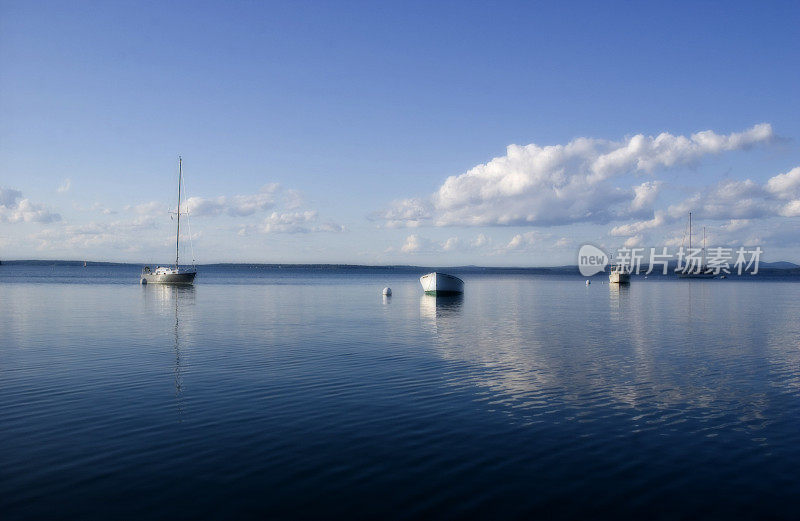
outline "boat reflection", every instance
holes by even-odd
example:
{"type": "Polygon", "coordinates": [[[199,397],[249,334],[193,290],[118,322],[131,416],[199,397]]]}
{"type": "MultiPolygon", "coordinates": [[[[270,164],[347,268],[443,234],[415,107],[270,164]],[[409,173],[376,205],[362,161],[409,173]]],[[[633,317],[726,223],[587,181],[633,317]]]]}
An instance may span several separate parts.
{"type": "Polygon", "coordinates": [[[626,308],[629,296],[630,289],[630,285],[626,284],[608,284],[609,290],[609,301],[612,319],[624,319],[624,312],[626,308]]]}
{"type": "Polygon", "coordinates": [[[195,302],[196,292],[194,286],[165,285],[142,285],[143,293],[147,303],[155,301],[159,315],[169,317],[169,333],[174,352],[174,383],[176,407],[178,414],[178,422],[182,421],[184,406],[184,389],[183,376],[186,354],[187,334],[192,328],[192,313],[195,302]]]}
{"type": "Polygon", "coordinates": [[[424,294],[420,298],[420,318],[430,329],[432,333],[439,335],[455,336],[458,328],[457,322],[460,318],[464,299],[463,294],[440,296],[424,294]]]}
{"type": "Polygon", "coordinates": [[[440,318],[445,318],[449,316],[458,314],[461,310],[464,299],[463,294],[440,296],[426,294],[421,296],[420,301],[420,312],[421,316],[434,321],[440,318]]]}

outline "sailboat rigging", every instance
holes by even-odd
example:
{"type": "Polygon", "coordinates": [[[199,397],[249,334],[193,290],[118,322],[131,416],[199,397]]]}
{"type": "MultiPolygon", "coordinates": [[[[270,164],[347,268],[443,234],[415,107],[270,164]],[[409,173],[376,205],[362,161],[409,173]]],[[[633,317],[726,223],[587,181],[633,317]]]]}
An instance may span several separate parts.
{"type": "MultiPolygon", "coordinates": [[[[701,260],[699,265],[691,262],[686,262],[682,269],[676,270],[679,278],[714,278],[715,274],[708,267],[706,263],[706,228],[703,226],[703,246],[701,249],[701,260]]],[[[688,230],[688,241],[689,245],[688,252],[688,257],[694,257],[694,252],[692,248],[692,212],[689,212],[688,230]]]]}

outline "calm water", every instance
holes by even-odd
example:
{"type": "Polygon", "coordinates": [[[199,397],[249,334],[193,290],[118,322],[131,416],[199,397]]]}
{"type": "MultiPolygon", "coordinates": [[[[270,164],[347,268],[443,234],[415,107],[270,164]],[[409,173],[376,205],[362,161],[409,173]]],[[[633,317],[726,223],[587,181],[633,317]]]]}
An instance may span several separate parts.
{"type": "Polygon", "coordinates": [[[596,283],[587,288],[579,277],[464,275],[468,293],[461,300],[422,296],[415,273],[233,269],[206,269],[193,289],[137,285],[137,267],[0,267],[0,517],[5,520],[34,517],[95,519],[274,518],[363,518],[384,519],[489,517],[498,518],[633,516],[656,518],[796,518],[800,505],[800,284],[790,280],[770,282],[638,280],[627,289],[596,283]],[[385,284],[395,291],[389,300],[379,294],[385,284]]]}

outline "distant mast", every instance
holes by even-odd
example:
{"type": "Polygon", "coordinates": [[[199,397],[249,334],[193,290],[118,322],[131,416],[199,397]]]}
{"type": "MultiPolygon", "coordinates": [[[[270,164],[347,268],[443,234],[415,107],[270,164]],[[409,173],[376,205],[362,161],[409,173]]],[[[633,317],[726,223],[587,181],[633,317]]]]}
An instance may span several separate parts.
{"type": "Polygon", "coordinates": [[[706,228],[704,225],[703,230],[703,240],[702,261],[702,267],[705,268],[706,262],[706,228]]]}
{"type": "Polygon", "coordinates": [[[182,170],[182,159],[179,155],[179,171],[178,194],[177,221],[176,244],[176,261],[175,266],[177,271],[179,264],[179,245],[180,223],[180,208],[181,192],[182,170]]]}

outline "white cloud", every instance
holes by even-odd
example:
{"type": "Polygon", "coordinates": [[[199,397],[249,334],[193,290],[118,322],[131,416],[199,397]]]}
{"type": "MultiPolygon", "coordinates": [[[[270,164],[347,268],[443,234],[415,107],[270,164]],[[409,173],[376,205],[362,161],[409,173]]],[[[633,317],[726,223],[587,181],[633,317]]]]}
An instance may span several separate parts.
{"type": "Polygon", "coordinates": [[[780,210],[780,214],[785,217],[796,217],[800,216],[800,200],[794,200],[785,204],[780,210]]]}
{"type": "Polygon", "coordinates": [[[457,237],[450,237],[444,242],[442,250],[447,251],[452,251],[457,250],[460,246],[460,239],[457,237]]]}
{"type": "Polygon", "coordinates": [[[58,187],[57,191],[60,193],[65,193],[69,191],[71,187],[71,180],[70,178],[66,178],[62,184],[58,187]]]}
{"type": "Polygon", "coordinates": [[[347,231],[344,226],[330,221],[319,223],[318,211],[310,210],[304,211],[274,212],[257,225],[247,225],[242,227],[239,231],[239,235],[245,236],[253,232],[266,234],[279,233],[296,234],[301,233],[324,232],[333,233],[347,231]]]}
{"type": "Polygon", "coordinates": [[[774,176],[768,181],[765,188],[770,193],[779,199],[795,199],[800,198],[800,167],[796,167],[786,173],[774,176]]]}
{"type": "Polygon", "coordinates": [[[424,244],[428,244],[428,241],[421,238],[417,235],[409,235],[406,239],[402,247],[401,246],[401,251],[405,253],[417,253],[422,249],[424,244]]]}
{"type": "Polygon", "coordinates": [[[329,221],[315,226],[310,230],[313,232],[331,232],[333,233],[344,232],[348,229],[343,225],[337,224],[333,222],[329,221]]]}
{"type": "MultiPolygon", "coordinates": [[[[432,240],[422,237],[417,234],[408,235],[400,249],[401,252],[410,254],[421,253],[427,253],[450,252],[480,249],[491,242],[482,233],[474,240],[467,242],[458,237],[450,237],[441,242],[432,240]]],[[[388,251],[395,251],[391,247],[388,251]]]]}
{"type": "Polygon", "coordinates": [[[318,216],[316,211],[307,211],[299,212],[286,212],[284,213],[274,212],[262,222],[261,229],[262,233],[304,233],[309,231],[307,224],[317,220],[318,216]]]}
{"type": "Polygon", "coordinates": [[[142,203],[135,205],[129,205],[124,208],[126,211],[134,213],[138,215],[154,216],[159,215],[165,215],[167,211],[167,207],[163,203],[156,201],[149,201],[151,202],[142,203]]]}
{"type": "Polygon", "coordinates": [[[663,213],[658,212],[653,219],[642,221],[632,223],[615,227],[608,233],[613,236],[624,237],[634,236],[639,234],[643,231],[649,229],[656,228],[663,225],[666,221],[663,213]]]}
{"type": "Polygon", "coordinates": [[[657,197],[663,184],[661,181],[649,181],[637,186],[633,187],[634,193],[634,197],[631,203],[631,208],[632,212],[651,211],[657,197]]]}
{"type": "Polygon", "coordinates": [[[627,142],[600,156],[594,160],[591,168],[595,176],[606,177],[630,170],[650,172],[658,168],[692,163],[707,155],[747,148],[770,140],[774,137],[771,125],[763,122],[743,132],[726,135],[719,135],[710,130],[695,133],[689,137],[672,135],[668,133],[661,133],[657,137],[638,135],[629,138],[627,142]]]}
{"type": "Polygon", "coordinates": [[[721,228],[727,231],[732,232],[744,229],[752,222],[746,219],[731,219],[729,222],[721,226],[721,228]]]}
{"type": "Polygon", "coordinates": [[[257,212],[271,209],[275,206],[276,194],[280,188],[276,182],[265,186],[258,192],[254,194],[227,196],[221,196],[213,198],[193,197],[186,200],[185,205],[187,211],[193,216],[214,216],[224,214],[236,217],[248,216],[257,212]]]}
{"type": "MultiPolygon", "coordinates": [[[[692,212],[696,220],[706,222],[725,221],[725,223],[716,227],[720,233],[724,233],[727,240],[736,240],[733,235],[740,238],[752,230],[754,221],[800,216],[800,167],[795,167],[786,173],[775,175],[764,184],[760,184],[750,179],[738,180],[726,179],[700,190],[686,199],[668,206],[666,210],[655,210],[653,218],[613,227],[608,234],[612,236],[644,239],[641,234],[660,231],[664,233],[664,228],[685,220],[688,213],[692,212]]],[[[680,237],[674,236],[666,242],[671,245],[680,243],[680,237]]],[[[753,235],[749,240],[757,240],[753,235]]]]}
{"type": "Polygon", "coordinates": [[[532,247],[538,247],[545,246],[542,244],[552,237],[550,234],[537,231],[531,231],[515,235],[506,246],[505,250],[526,250],[532,247]]]}
{"type": "MultiPolygon", "coordinates": [[[[37,250],[81,250],[94,247],[112,248],[116,250],[129,251],[140,251],[147,246],[152,247],[154,243],[149,237],[157,227],[157,221],[148,216],[139,216],[132,220],[122,220],[110,222],[93,222],[75,225],[62,225],[45,229],[31,236],[32,240],[37,241],[37,250]]],[[[174,241],[174,234],[170,239],[174,241]]]]}
{"type": "MultiPolygon", "coordinates": [[[[220,196],[212,198],[194,197],[187,199],[181,209],[193,217],[210,217],[226,215],[238,218],[238,235],[246,236],[252,233],[283,233],[342,232],[346,230],[344,226],[331,221],[320,222],[317,210],[304,210],[298,209],[303,202],[302,194],[296,190],[287,190],[282,192],[278,184],[274,183],[265,186],[256,193],[230,196],[220,196]],[[248,223],[246,218],[270,209],[273,211],[260,222],[251,219],[248,223]],[[283,208],[276,208],[279,202],[283,203],[283,208]]],[[[153,201],[129,206],[124,209],[138,215],[155,216],[166,213],[168,209],[161,203],[153,201]]]]}
{"type": "Polygon", "coordinates": [[[763,186],[749,179],[741,180],[724,180],[701,191],[678,204],[669,206],[667,212],[672,219],[682,218],[691,210],[698,218],[719,220],[740,219],[754,219],[796,215],[794,211],[800,204],[798,200],[797,191],[800,186],[800,166],[785,174],[780,174],[770,178],[763,186]]]}
{"type": "Polygon", "coordinates": [[[390,207],[378,215],[390,227],[432,224],[439,226],[460,225],[552,225],[584,222],[601,223],[643,215],[654,202],[661,187],[661,182],[651,181],[625,188],[614,185],[610,179],[634,173],[649,173],[657,169],[695,163],[705,156],[749,147],[772,140],[773,134],[770,124],[759,124],[744,132],[720,135],[710,131],[699,132],[687,137],[663,133],[657,136],[635,135],[620,142],[583,138],[578,138],[564,145],[541,146],[534,144],[523,146],[509,145],[505,155],[475,167],[462,174],[447,178],[438,190],[428,198],[396,200],[390,207]]]}
{"type": "Polygon", "coordinates": [[[635,235],[630,237],[624,242],[624,246],[630,248],[638,246],[641,246],[643,242],[643,236],[641,235],[635,235]]]}
{"type": "Polygon", "coordinates": [[[417,227],[423,224],[432,218],[433,214],[433,210],[429,202],[416,198],[393,201],[389,208],[382,212],[377,213],[372,217],[385,220],[385,226],[389,228],[408,227],[417,227]]]}
{"type": "Polygon", "coordinates": [[[487,246],[491,244],[491,238],[487,237],[485,234],[481,233],[474,239],[470,242],[470,246],[474,248],[481,248],[487,246]]]}
{"type": "Polygon", "coordinates": [[[28,199],[22,197],[22,192],[12,189],[0,188],[0,223],[22,223],[26,222],[49,223],[61,220],[61,217],[58,213],[54,213],[47,209],[44,205],[32,202],[28,199]]]}

